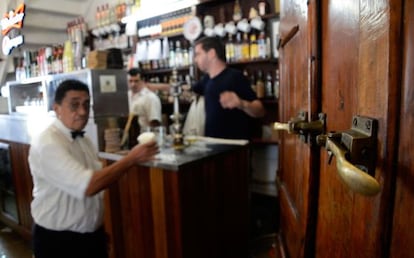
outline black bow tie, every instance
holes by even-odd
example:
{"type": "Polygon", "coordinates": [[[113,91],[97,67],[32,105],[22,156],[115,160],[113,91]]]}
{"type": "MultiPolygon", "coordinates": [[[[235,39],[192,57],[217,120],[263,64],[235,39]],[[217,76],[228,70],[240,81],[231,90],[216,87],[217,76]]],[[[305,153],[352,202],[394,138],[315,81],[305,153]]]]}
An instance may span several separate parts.
{"type": "Polygon", "coordinates": [[[72,131],[71,134],[72,138],[74,139],[79,136],[82,137],[84,136],[85,132],[86,131],[72,131]]]}

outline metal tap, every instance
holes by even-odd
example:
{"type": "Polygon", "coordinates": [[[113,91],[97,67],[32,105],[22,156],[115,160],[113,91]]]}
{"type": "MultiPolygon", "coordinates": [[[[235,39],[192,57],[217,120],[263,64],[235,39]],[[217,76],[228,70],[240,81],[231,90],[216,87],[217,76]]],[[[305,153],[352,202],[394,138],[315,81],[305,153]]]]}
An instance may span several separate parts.
{"type": "Polygon", "coordinates": [[[173,97],[173,113],[170,117],[173,122],[171,126],[173,139],[173,147],[177,149],[182,149],[184,146],[184,139],[182,130],[183,125],[181,121],[182,121],[183,117],[181,113],[180,114],[179,103],[179,98],[182,92],[181,85],[183,83],[178,81],[177,70],[174,68],[172,72],[172,77],[170,82],[171,86],[171,93],[173,97]]]}

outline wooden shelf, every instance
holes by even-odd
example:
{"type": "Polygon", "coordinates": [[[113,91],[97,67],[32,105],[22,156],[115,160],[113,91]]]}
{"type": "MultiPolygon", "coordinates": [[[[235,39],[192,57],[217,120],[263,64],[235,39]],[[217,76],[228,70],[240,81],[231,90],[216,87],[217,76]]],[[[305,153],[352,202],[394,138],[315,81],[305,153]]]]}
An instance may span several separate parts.
{"type": "Polygon", "coordinates": [[[269,63],[277,65],[278,63],[278,59],[276,58],[262,58],[264,59],[247,60],[245,61],[229,62],[228,63],[229,66],[236,66],[241,65],[254,64],[269,63]]]}
{"type": "Polygon", "coordinates": [[[183,32],[181,31],[179,32],[173,33],[169,33],[162,35],[149,36],[139,37],[140,40],[144,40],[161,39],[166,37],[168,38],[172,38],[181,37],[186,40],[183,35],[183,32]]]}
{"type": "MultiPolygon", "coordinates": [[[[143,70],[142,74],[145,75],[163,74],[168,73],[170,73],[175,69],[171,68],[162,68],[164,69],[148,70],[143,70]]],[[[190,66],[184,66],[182,67],[178,67],[176,68],[177,72],[186,71],[190,69],[190,66]]]]}

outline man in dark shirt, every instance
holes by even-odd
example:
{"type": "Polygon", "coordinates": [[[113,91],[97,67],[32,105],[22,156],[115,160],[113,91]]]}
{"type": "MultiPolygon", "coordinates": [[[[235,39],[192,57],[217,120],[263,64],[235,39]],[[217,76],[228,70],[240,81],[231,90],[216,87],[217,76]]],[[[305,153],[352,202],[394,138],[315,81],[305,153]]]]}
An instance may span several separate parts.
{"type": "Polygon", "coordinates": [[[220,39],[216,37],[205,37],[195,42],[195,53],[194,60],[200,70],[205,73],[204,77],[196,84],[193,87],[193,91],[198,94],[203,95],[205,99],[206,116],[205,127],[205,136],[232,139],[250,139],[252,131],[253,119],[264,116],[265,110],[261,102],[253,91],[247,78],[240,71],[226,66],[225,49],[224,45],[220,39]]]}

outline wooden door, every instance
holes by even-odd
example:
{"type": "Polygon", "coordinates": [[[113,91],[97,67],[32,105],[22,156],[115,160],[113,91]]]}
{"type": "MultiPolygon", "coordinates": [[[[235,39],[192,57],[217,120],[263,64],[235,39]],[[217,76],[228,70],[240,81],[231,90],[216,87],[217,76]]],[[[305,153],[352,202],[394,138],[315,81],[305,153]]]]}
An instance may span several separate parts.
{"type": "MultiPolygon", "coordinates": [[[[281,36],[286,35],[287,29],[293,23],[299,23],[299,32],[282,48],[280,60],[281,78],[280,120],[287,121],[300,110],[306,110],[314,118],[317,112],[326,113],[326,131],[343,131],[351,128],[351,122],[354,115],[368,116],[379,120],[377,159],[374,178],[380,183],[381,191],[377,195],[369,197],[351,191],[339,178],[334,157],[331,164],[328,163],[329,157],[327,151],[322,147],[311,146],[300,141],[297,136],[284,134],[280,149],[280,180],[281,241],[284,245],[283,251],[287,257],[389,257],[392,223],[395,174],[395,165],[397,150],[397,131],[399,119],[402,43],[401,37],[403,2],[394,0],[348,0],[344,1],[332,0],[310,1],[289,1],[285,0],[281,6],[281,36]]],[[[399,202],[402,205],[413,198],[399,202]]],[[[400,217],[408,216],[401,212],[400,217]]]]}
{"type": "MultiPolygon", "coordinates": [[[[316,58],[318,49],[316,29],[317,23],[317,14],[316,1],[295,0],[281,1],[280,32],[281,37],[280,60],[280,81],[279,116],[281,122],[285,123],[302,112],[309,114],[309,120],[315,120],[319,111],[319,97],[313,94],[318,92],[316,88],[318,63],[316,58]]],[[[318,170],[319,153],[317,149],[293,134],[282,132],[280,148],[278,182],[280,201],[280,227],[282,235],[282,244],[290,257],[305,257],[306,253],[309,253],[308,249],[312,248],[312,239],[314,239],[314,230],[308,227],[314,219],[316,213],[317,181],[313,172],[318,170]]]]}
{"type": "Polygon", "coordinates": [[[350,129],[353,115],[369,116],[378,120],[378,144],[375,177],[382,187],[380,193],[372,197],[367,197],[353,192],[340,181],[335,164],[328,165],[328,156],[326,150],[321,149],[318,210],[316,232],[316,240],[315,257],[387,257],[388,230],[390,225],[389,216],[392,209],[391,192],[393,154],[396,148],[396,132],[398,100],[401,54],[400,30],[402,5],[401,1],[387,0],[371,0],[367,1],[353,0],[346,1],[324,0],[321,5],[322,65],[322,111],[327,114],[327,131],[341,131],[350,129]]]}
{"type": "Polygon", "coordinates": [[[392,174],[396,176],[395,184],[396,188],[391,235],[390,258],[409,257],[414,257],[414,249],[408,247],[413,246],[414,240],[414,231],[412,227],[414,224],[414,186],[414,139],[413,135],[414,121],[414,109],[413,105],[414,81],[414,17],[412,14],[414,11],[414,1],[406,0],[403,7],[404,17],[404,22],[402,34],[403,36],[403,43],[399,45],[403,49],[402,62],[402,79],[401,77],[402,92],[399,128],[399,138],[393,139],[398,141],[398,156],[397,161],[391,170],[392,174]]]}

